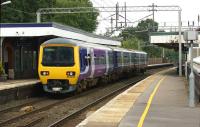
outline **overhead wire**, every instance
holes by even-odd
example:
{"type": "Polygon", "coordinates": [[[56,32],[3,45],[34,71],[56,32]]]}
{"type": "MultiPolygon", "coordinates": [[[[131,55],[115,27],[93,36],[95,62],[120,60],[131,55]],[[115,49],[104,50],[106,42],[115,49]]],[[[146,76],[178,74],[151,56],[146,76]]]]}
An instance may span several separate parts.
{"type": "MultiPolygon", "coordinates": [[[[100,21],[100,22],[103,21],[103,23],[104,25],[108,26],[107,28],[110,27],[110,22],[109,21],[105,19],[105,17],[103,17],[101,14],[99,15],[102,19],[99,20],[97,21],[100,21]],[[105,23],[104,21],[106,21],[105,23]],[[108,24],[109,24],[109,25],[108,24]]],[[[105,7],[104,4],[101,4],[101,2],[98,2],[96,0],[90,0],[95,3],[97,6],[99,6],[99,7],[105,7]],[[103,6],[102,5],[103,5],[103,6]]],[[[102,8],[102,9],[107,10],[106,8],[102,8]]],[[[112,13],[108,12],[109,14],[112,14],[112,13]]],[[[101,11],[101,10],[100,10],[101,11]]]]}

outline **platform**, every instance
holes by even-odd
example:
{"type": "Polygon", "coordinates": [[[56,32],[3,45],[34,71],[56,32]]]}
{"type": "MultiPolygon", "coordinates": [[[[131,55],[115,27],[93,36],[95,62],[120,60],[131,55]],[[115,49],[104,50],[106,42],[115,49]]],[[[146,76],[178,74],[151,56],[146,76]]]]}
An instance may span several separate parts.
{"type": "Polygon", "coordinates": [[[15,88],[16,87],[20,87],[29,85],[36,84],[40,82],[38,79],[23,79],[21,80],[9,80],[2,82],[0,82],[0,92],[2,90],[15,88]]]}
{"type": "Polygon", "coordinates": [[[41,85],[35,85],[40,83],[41,82],[37,79],[24,79],[22,80],[8,80],[4,82],[0,82],[0,104],[7,102],[11,100],[18,99],[23,99],[37,95],[41,93],[42,91],[41,85]]]}
{"type": "Polygon", "coordinates": [[[116,97],[98,110],[89,116],[76,127],[200,127],[200,106],[198,105],[194,108],[188,108],[188,93],[187,82],[184,77],[178,77],[176,74],[176,69],[174,68],[169,69],[153,75],[143,80],[116,97]]]}

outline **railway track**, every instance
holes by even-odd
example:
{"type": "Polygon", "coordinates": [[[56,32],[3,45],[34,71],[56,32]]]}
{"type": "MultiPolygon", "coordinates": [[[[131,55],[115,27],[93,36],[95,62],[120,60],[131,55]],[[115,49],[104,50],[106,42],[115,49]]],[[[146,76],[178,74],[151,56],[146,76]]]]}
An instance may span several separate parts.
{"type": "MultiPolygon", "coordinates": [[[[5,125],[16,121],[20,119],[23,119],[24,118],[40,112],[48,110],[53,107],[60,104],[64,103],[68,101],[76,98],[80,96],[84,96],[83,95],[88,93],[83,93],[81,94],[80,94],[76,96],[72,96],[62,100],[53,100],[53,102],[51,102],[51,103],[41,107],[30,112],[20,115],[13,117],[2,122],[0,122],[0,127],[5,125]]],[[[41,101],[46,99],[42,99],[40,100],[39,100],[32,102],[16,106],[17,107],[12,107],[1,111],[2,113],[6,113],[10,110],[14,109],[19,108],[28,104],[29,106],[29,104],[33,104],[38,102],[42,102],[41,101]]]]}
{"type": "Polygon", "coordinates": [[[2,114],[10,111],[15,109],[23,107],[28,105],[32,105],[36,103],[38,103],[45,100],[47,98],[39,98],[41,99],[37,99],[32,101],[25,102],[27,103],[20,104],[16,106],[11,107],[1,110],[0,109],[0,114],[2,114]]]}
{"type": "Polygon", "coordinates": [[[45,119],[45,117],[41,117],[28,123],[20,127],[31,127],[37,124],[43,120],[45,119]]]}
{"type": "Polygon", "coordinates": [[[80,113],[84,112],[88,109],[98,104],[99,103],[103,102],[106,99],[115,95],[122,92],[123,91],[127,89],[131,86],[140,81],[145,78],[143,77],[141,77],[135,81],[133,81],[129,83],[123,87],[120,88],[100,98],[86,105],[82,108],[70,114],[65,116],[59,120],[52,124],[47,127],[59,127],[63,125],[69,120],[74,117],[79,115],[80,113]]]}
{"type": "MultiPolygon", "coordinates": [[[[90,94],[94,92],[99,88],[97,86],[97,88],[86,91],[77,95],[66,98],[62,100],[55,100],[51,103],[47,105],[41,107],[30,112],[28,112],[24,114],[15,116],[11,118],[5,120],[1,122],[0,121],[0,126],[3,126],[13,123],[18,120],[24,119],[24,118],[33,116],[33,115],[38,113],[41,112],[46,111],[53,107],[61,104],[74,99],[78,98],[82,96],[84,96],[88,94],[90,94]]],[[[42,101],[45,101],[44,97],[43,99],[36,100],[31,102],[26,102],[28,103],[23,104],[13,107],[8,108],[4,110],[1,110],[0,113],[1,111],[1,116],[5,113],[9,113],[9,111],[12,111],[14,109],[20,108],[27,105],[32,105],[36,103],[38,103],[42,101]]],[[[31,123],[30,121],[30,124],[31,125],[27,124],[28,126],[36,124],[44,119],[45,118],[40,118],[39,120],[35,120],[38,122],[33,122],[35,121],[34,119],[31,123]]],[[[122,81],[118,83],[124,83],[128,81],[122,81]]]]}
{"type": "MultiPolygon", "coordinates": [[[[87,96],[85,95],[91,94],[98,90],[98,86],[97,88],[89,90],[77,95],[66,98],[62,100],[56,100],[52,102],[52,103],[39,108],[27,113],[20,115],[18,115],[16,116],[5,120],[0,123],[0,126],[8,126],[13,123],[17,122],[19,120],[25,119],[27,117],[34,117],[35,114],[46,111],[50,109],[55,106],[59,105],[63,103],[67,103],[68,101],[73,100],[82,96],[87,96]]],[[[45,116],[42,116],[41,118],[34,120],[36,119],[31,120],[31,122],[26,123],[28,124],[22,125],[23,127],[30,126],[35,126],[33,125],[37,124],[45,119],[45,116]]],[[[7,113],[6,111],[9,111],[9,109],[19,108],[20,107],[26,105],[24,104],[20,105],[17,105],[19,106],[9,108],[4,110],[2,110],[2,112],[7,113]]],[[[126,81],[117,82],[120,83],[126,84],[131,81],[129,80],[124,80],[126,81]]],[[[36,101],[33,103],[39,102],[39,101],[40,100],[36,101]]],[[[71,115],[73,114],[69,115],[69,118],[71,115]]],[[[142,79],[145,77],[141,78],[142,79]]],[[[30,104],[29,102],[28,104],[30,104]]]]}

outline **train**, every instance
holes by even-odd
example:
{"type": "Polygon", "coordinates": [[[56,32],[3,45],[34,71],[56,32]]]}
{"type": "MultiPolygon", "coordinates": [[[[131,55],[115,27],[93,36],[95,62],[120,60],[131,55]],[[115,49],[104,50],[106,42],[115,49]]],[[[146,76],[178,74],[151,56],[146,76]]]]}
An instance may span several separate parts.
{"type": "Polygon", "coordinates": [[[67,93],[75,91],[77,92],[81,92],[86,89],[90,87],[94,86],[98,84],[98,82],[107,83],[116,80],[122,76],[132,73],[137,72],[145,72],[147,65],[147,53],[142,51],[130,50],[118,47],[111,46],[98,44],[89,43],[78,40],[69,39],[65,38],[55,38],[46,41],[40,45],[39,57],[38,64],[38,72],[39,78],[43,86],[44,91],[50,93],[67,93]]]}

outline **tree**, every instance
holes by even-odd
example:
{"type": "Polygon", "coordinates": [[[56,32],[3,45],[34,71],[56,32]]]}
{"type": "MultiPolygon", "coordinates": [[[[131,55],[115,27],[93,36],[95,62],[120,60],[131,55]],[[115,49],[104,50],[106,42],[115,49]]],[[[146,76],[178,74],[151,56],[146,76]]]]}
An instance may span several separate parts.
{"type": "Polygon", "coordinates": [[[122,43],[122,47],[124,48],[138,50],[141,48],[142,42],[142,41],[135,37],[131,37],[133,38],[130,38],[126,40],[125,39],[122,43]]]}
{"type": "Polygon", "coordinates": [[[138,38],[139,39],[144,41],[145,42],[149,42],[149,32],[157,31],[158,29],[158,23],[154,21],[151,19],[145,19],[147,20],[142,20],[141,23],[140,21],[136,27],[129,27],[125,29],[121,32],[120,37],[121,35],[124,39],[125,40],[130,37],[133,36],[138,38]],[[154,25],[154,30],[153,28],[154,25]]]}
{"type": "MultiPolygon", "coordinates": [[[[97,19],[98,13],[81,13],[79,14],[58,14],[53,16],[52,19],[53,21],[66,24],[77,28],[83,29],[89,32],[93,32],[96,28],[98,23],[96,19],[97,19]]],[[[68,7],[92,7],[92,3],[88,0],[67,0],[69,1],[63,0],[56,0],[56,6],[61,8],[68,7]]]]}
{"type": "Polygon", "coordinates": [[[141,49],[146,52],[147,52],[149,57],[153,57],[160,58],[162,54],[162,48],[158,47],[154,45],[147,45],[149,46],[145,46],[141,49]]]}
{"type": "Polygon", "coordinates": [[[146,20],[139,22],[137,26],[135,27],[129,27],[123,30],[120,35],[124,40],[123,45],[125,45],[125,47],[131,47],[133,49],[139,49],[147,52],[150,58],[151,57],[161,57],[161,52],[162,52],[161,48],[154,46],[150,46],[149,41],[149,32],[153,32],[158,30],[158,23],[153,21],[152,19],[146,19],[146,20]],[[153,28],[154,25],[154,30],[153,28]],[[140,47],[142,48],[137,48],[140,47]]]}
{"type": "MultiPolygon", "coordinates": [[[[23,0],[13,0],[11,4],[2,7],[1,10],[1,23],[17,23],[32,22],[36,22],[36,11],[40,8],[50,8],[55,7],[59,8],[78,7],[93,7],[92,3],[88,0],[29,0],[31,1],[23,0]]],[[[97,20],[98,13],[83,13],[81,14],[56,14],[46,15],[42,15],[42,22],[59,22],[59,23],[71,26],[85,30],[89,32],[93,32],[96,28],[98,23],[97,20]]]]}
{"type": "Polygon", "coordinates": [[[53,0],[29,0],[31,1],[23,0],[13,0],[12,3],[1,7],[1,23],[16,23],[31,22],[35,22],[36,20],[36,11],[40,8],[44,8],[51,7],[53,3],[53,0]]]}

